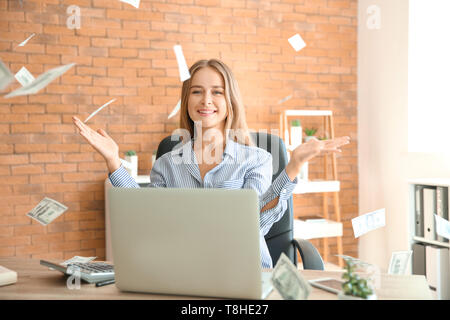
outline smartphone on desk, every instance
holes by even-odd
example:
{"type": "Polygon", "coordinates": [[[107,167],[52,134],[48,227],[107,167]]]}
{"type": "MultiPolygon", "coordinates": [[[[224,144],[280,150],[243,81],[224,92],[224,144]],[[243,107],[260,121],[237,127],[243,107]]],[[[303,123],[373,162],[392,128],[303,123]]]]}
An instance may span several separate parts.
{"type": "Polygon", "coordinates": [[[309,280],[309,283],[313,286],[327,291],[332,293],[339,294],[342,290],[342,285],[344,281],[331,278],[318,278],[320,279],[315,279],[309,280]]]}

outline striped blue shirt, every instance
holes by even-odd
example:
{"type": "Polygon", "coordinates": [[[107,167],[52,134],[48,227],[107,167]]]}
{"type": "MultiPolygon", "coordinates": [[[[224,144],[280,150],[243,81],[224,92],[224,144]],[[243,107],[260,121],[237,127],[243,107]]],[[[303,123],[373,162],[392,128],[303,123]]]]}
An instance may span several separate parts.
{"type": "MultiPolygon", "coordinates": [[[[276,207],[260,212],[260,239],[261,261],[263,268],[272,268],[272,260],[264,238],[274,223],[280,220],[287,208],[287,202],[297,183],[297,178],[292,182],[284,170],[272,183],[272,155],[266,151],[256,146],[244,146],[228,138],[221,162],[206,174],[202,180],[195,153],[192,144],[192,140],[182,145],[181,143],[155,161],[150,174],[150,183],[147,187],[187,188],[196,188],[253,189],[258,193],[260,209],[272,200],[279,197],[276,207]]],[[[118,187],[139,188],[139,186],[122,165],[109,176],[112,185],[118,187]]]]}

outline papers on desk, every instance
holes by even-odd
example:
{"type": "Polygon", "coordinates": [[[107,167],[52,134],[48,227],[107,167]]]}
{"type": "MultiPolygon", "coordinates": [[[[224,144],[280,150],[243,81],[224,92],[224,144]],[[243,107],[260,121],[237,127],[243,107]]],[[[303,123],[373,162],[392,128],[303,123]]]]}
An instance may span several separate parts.
{"type": "Polygon", "coordinates": [[[3,286],[15,283],[17,282],[17,272],[7,269],[6,267],[0,266],[0,286],[3,286]]]}

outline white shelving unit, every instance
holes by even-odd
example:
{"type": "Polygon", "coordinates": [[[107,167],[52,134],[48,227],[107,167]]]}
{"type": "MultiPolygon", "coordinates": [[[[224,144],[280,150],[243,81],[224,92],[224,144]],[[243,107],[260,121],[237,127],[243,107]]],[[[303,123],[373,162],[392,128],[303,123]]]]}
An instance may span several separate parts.
{"type": "Polygon", "coordinates": [[[296,187],[293,192],[295,194],[316,193],[323,192],[339,192],[340,190],[340,182],[331,180],[326,181],[322,180],[313,180],[311,181],[299,181],[296,187]]]}
{"type": "MultiPolygon", "coordinates": [[[[297,238],[307,239],[322,238],[324,250],[323,256],[325,263],[328,259],[329,252],[328,245],[328,237],[337,237],[337,250],[339,255],[343,255],[343,246],[342,242],[343,230],[343,225],[341,221],[339,199],[340,183],[337,179],[336,157],[335,154],[330,154],[332,168],[331,172],[332,180],[328,180],[328,156],[324,154],[324,180],[304,181],[300,180],[293,192],[294,194],[323,193],[323,217],[327,222],[308,222],[296,219],[294,222],[294,237],[297,238]],[[328,196],[331,192],[334,202],[334,221],[329,218],[328,209],[328,196]]],[[[280,115],[280,131],[286,145],[288,152],[288,156],[293,149],[292,140],[290,134],[290,124],[288,118],[297,119],[301,117],[322,117],[324,130],[327,135],[330,139],[334,139],[333,113],[329,110],[284,110],[280,115]]],[[[343,261],[339,258],[339,266],[343,267],[343,261]]]]}
{"type": "Polygon", "coordinates": [[[329,220],[315,222],[311,221],[305,221],[297,219],[294,219],[294,238],[309,239],[314,239],[326,237],[341,237],[343,234],[343,225],[341,222],[337,222],[329,220]]]}
{"type": "MultiPolygon", "coordinates": [[[[410,218],[409,229],[410,249],[412,250],[414,244],[420,244],[425,245],[425,254],[418,252],[418,256],[416,258],[416,264],[419,261],[423,261],[422,266],[425,266],[425,275],[434,295],[436,299],[450,299],[450,260],[448,254],[446,258],[442,259],[445,255],[440,256],[431,254],[428,257],[428,249],[433,248],[438,248],[438,249],[431,249],[431,251],[439,250],[441,248],[445,248],[450,250],[450,243],[431,239],[429,237],[416,236],[416,200],[415,187],[416,185],[437,187],[444,187],[448,188],[447,196],[450,195],[450,179],[437,178],[435,179],[416,179],[408,180],[409,210],[409,216],[410,218]],[[421,260],[422,254],[425,261],[421,260]],[[427,267],[431,266],[431,272],[427,267]]],[[[450,206],[447,210],[447,220],[450,216],[450,206]]],[[[425,224],[421,227],[425,228],[425,224]]],[[[414,258],[414,251],[413,253],[413,260],[414,258]]]]}

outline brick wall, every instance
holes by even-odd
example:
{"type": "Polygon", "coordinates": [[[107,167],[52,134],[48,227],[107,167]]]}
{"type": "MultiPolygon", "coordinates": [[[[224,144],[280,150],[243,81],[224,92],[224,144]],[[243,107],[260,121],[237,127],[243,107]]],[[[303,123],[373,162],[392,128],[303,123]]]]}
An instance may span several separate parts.
{"type": "MultiPolygon", "coordinates": [[[[35,77],[48,69],[72,62],[78,64],[38,94],[8,99],[0,98],[0,257],[16,256],[21,257],[65,259],[76,255],[105,257],[104,204],[104,181],[107,176],[104,161],[76,133],[71,121],[72,114],[83,118],[114,97],[118,100],[93,118],[92,128],[103,128],[119,143],[121,153],[134,148],[139,156],[139,175],[148,174],[151,168],[151,155],[161,139],[177,127],[178,116],[168,121],[167,117],[178,101],[181,87],[173,46],[180,43],[189,66],[201,58],[220,58],[232,68],[238,80],[246,107],[249,127],[253,129],[279,129],[278,113],[285,109],[330,109],[335,113],[335,135],[350,135],[353,141],[338,158],[338,169],[342,187],[340,198],[345,230],[344,245],[345,254],[357,256],[357,243],[353,237],[350,219],[356,216],[358,209],[357,194],[358,186],[356,124],[356,73],[357,1],[350,0],[142,0],[139,9],[115,0],[22,0],[0,0],[0,58],[14,74],[24,65],[35,77]],[[45,228],[25,215],[45,196],[58,200],[70,208],[66,213],[45,228]],[[67,8],[70,4],[81,7],[81,29],[67,28],[67,8]],[[295,52],[286,39],[298,32],[308,44],[305,49],[295,52]],[[26,46],[15,48],[32,33],[37,34],[26,46]],[[294,97],[282,104],[277,103],[289,94],[294,97]]],[[[321,195],[297,195],[294,200],[296,215],[321,212],[321,195]]],[[[321,160],[317,159],[310,164],[312,177],[319,177],[322,169],[321,160]]],[[[15,82],[3,94],[20,85],[15,82]]],[[[314,240],[314,244],[321,247],[321,241],[314,240]]]]}

